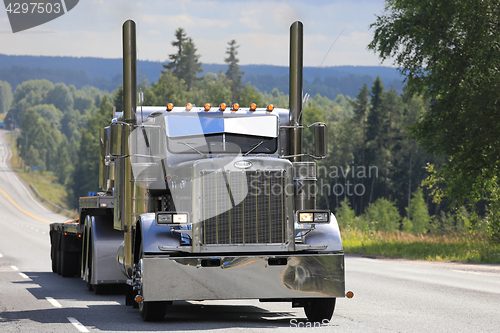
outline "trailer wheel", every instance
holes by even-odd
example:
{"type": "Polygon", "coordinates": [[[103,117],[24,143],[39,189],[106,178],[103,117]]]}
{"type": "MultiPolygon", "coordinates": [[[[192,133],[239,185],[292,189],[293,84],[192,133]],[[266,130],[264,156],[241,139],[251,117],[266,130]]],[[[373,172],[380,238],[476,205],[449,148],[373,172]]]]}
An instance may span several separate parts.
{"type": "Polygon", "coordinates": [[[322,322],[325,320],[330,320],[333,314],[335,308],[336,298],[319,298],[315,299],[310,299],[305,301],[304,310],[308,320],[312,322],[322,322]]]}

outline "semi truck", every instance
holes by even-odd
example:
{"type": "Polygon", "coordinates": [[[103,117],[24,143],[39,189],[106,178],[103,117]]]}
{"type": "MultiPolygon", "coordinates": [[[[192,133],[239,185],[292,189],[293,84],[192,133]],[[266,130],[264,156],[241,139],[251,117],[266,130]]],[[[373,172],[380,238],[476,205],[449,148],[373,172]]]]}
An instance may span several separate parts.
{"type": "Polygon", "coordinates": [[[310,160],[324,158],[327,154],[327,129],[324,123],[302,125],[302,110],[303,24],[297,21],[290,26],[290,74],[289,109],[255,105],[241,106],[236,103],[196,106],[188,103],[179,107],[165,101],[165,106],[142,106],[142,96],[137,91],[135,22],[128,20],[123,25],[123,110],[114,114],[108,126],[102,129],[100,135],[100,193],[79,199],[79,219],[66,223],[51,223],[50,228],[52,270],[65,277],[80,276],[90,290],[100,294],[112,285],[122,284],[125,290],[125,304],[137,308],[144,321],[161,321],[172,302],[179,301],[230,300],[255,299],[265,302],[288,302],[294,307],[303,307],[308,320],[316,322],[331,319],[337,298],[353,296],[345,291],[344,253],[338,225],[334,215],[328,210],[316,209],[316,163],[310,160]],[[314,135],[314,152],[303,152],[302,139],[306,129],[314,135]]]}

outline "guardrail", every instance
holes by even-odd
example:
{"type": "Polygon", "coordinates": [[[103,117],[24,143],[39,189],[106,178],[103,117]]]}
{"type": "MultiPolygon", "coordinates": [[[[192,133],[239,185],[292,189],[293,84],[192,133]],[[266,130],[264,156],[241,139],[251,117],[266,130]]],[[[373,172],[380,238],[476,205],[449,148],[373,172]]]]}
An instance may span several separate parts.
{"type": "Polygon", "coordinates": [[[69,216],[67,217],[73,217],[75,216],[75,212],[69,211],[56,204],[53,203],[47,199],[42,196],[41,195],[37,190],[33,184],[31,182],[30,187],[37,198],[43,202],[45,202],[55,209],[54,210],[58,213],[66,213],[64,214],[69,216]]]}

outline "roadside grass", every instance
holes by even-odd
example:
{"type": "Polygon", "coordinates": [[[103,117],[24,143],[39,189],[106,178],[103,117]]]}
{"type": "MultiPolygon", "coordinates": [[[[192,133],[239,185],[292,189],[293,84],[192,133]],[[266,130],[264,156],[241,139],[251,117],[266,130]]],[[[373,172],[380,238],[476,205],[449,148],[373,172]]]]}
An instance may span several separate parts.
{"type": "Polygon", "coordinates": [[[0,113],[0,122],[3,122],[7,114],[6,113],[2,113],[1,115],[0,113]]]}
{"type": "MultiPolygon", "coordinates": [[[[10,161],[11,166],[28,188],[31,183],[40,194],[43,197],[49,201],[67,210],[71,211],[67,201],[68,195],[66,190],[63,185],[56,182],[56,177],[53,173],[49,172],[32,171],[28,168],[25,170],[22,159],[18,155],[17,149],[14,143],[10,145],[12,154],[10,161]]],[[[54,208],[50,205],[45,203],[45,206],[54,211],[54,208]]],[[[6,139],[10,144],[10,134],[6,134],[6,139]]],[[[76,210],[71,217],[76,217],[76,210]]],[[[57,212],[64,215],[69,215],[58,211],[57,212]]]]}
{"type": "Polygon", "coordinates": [[[443,261],[498,264],[500,263],[500,244],[496,244],[492,242],[486,233],[473,233],[466,231],[460,232],[456,231],[438,234],[422,234],[418,235],[397,231],[392,233],[372,231],[362,231],[356,228],[349,227],[342,229],[343,244],[345,253],[370,255],[377,256],[435,261],[443,261]]]}

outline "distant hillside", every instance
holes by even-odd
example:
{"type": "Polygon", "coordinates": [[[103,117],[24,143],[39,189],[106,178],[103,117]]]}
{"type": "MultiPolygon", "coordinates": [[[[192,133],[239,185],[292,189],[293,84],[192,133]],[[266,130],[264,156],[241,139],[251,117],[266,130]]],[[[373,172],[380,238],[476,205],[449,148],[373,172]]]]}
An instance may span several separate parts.
{"type": "MultiPolygon", "coordinates": [[[[9,82],[14,89],[19,84],[27,80],[36,79],[46,79],[55,83],[62,82],[68,85],[73,84],[77,88],[89,85],[108,91],[113,91],[122,83],[122,59],[110,59],[81,57],[13,56],[0,54],[0,79],[9,82]]],[[[308,92],[310,87],[312,96],[319,93],[330,98],[335,98],[339,93],[353,97],[357,95],[362,84],[366,83],[370,86],[376,76],[380,75],[387,89],[391,86],[402,92],[402,79],[396,69],[390,67],[342,66],[318,68],[312,67],[304,67],[304,91],[308,92]],[[318,76],[311,88],[311,84],[317,72],[318,76]]],[[[265,65],[243,65],[239,67],[245,74],[243,78],[244,83],[249,82],[263,92],[270,92],[275,88],[288,94],[288,67],[265,65]]],[[[161,62],[145,61],[138,61],[139,79],[145,77],[149,83],[157,81],[163,69],[161,62]]],[[[204,72],[218,73],[226,70],[226,65],[216,64],[203,64],[204,72]]]]}

